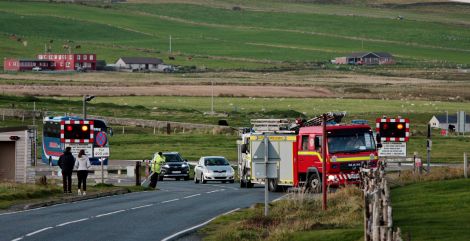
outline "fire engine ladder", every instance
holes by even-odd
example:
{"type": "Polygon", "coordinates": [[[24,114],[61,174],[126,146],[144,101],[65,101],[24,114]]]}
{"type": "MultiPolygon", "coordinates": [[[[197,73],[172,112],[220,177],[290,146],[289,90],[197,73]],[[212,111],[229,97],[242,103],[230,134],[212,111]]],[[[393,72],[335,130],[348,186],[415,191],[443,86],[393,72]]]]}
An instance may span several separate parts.
{"type": "Polygon", "coordinates": [[[251,122],[252,127],[254,131],[259,132],[271,132],[284,130],[288,130],[289,124],[290,124],[289,120],[285,119],[252,119],[251,122]]]}
{"type": "MultiPolygon", "coordinates": [[[[319,115],[319,116],[314,117],[304,122],[299,124],[295,123],[292,124],[289,129],[295,131],[296,131],[301,127],[316,126],[320,126],[322,123],[323,119],[323,115],[319,115]]],[[[326,122],[330,122],[333,121],[337,122],[341,122],[341,120],[346,114],[346,112],[330,112],[326,113],[326,122]]]]}

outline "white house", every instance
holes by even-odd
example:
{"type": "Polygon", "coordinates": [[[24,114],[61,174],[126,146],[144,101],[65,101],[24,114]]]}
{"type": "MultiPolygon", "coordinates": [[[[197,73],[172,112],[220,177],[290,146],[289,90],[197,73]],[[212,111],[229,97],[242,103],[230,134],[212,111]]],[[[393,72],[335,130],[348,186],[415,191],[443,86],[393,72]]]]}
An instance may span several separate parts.
{"type": "Polygon", "coordinates": [[[142,57],[122,57],[116,62],[115,67],[118,69],[127,69],[139,71],[144,70],[154,71],[158,71],[159,69],[159,65],[160,65],[164,64],[162,60],[158,58],[142,57]]]}
{"type": "Polygon", "coordinates": [[[456,132],[470,132],[470,115],[465,115],[465,126],[461,125],[460,126],[465,127],[460,130],[457,116],[457,114],[450,115],[442,114],[441,115],[437,115],[433,116],[429,122],[431,126],[431,127],[440,129],[451,130],[453,129],[456,132]]]}

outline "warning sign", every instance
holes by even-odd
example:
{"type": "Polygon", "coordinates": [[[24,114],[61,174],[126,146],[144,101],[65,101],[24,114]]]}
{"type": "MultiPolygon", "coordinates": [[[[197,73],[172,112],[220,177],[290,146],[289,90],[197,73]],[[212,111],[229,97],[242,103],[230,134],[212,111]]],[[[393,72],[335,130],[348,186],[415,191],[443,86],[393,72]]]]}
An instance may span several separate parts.
{"type": "Polygon", "coordinates": [[[382,157],[406,157],[406,142],[383,142],[382,145],[383,145],[382,148],[379,149],[379,156],[382,157]]]}

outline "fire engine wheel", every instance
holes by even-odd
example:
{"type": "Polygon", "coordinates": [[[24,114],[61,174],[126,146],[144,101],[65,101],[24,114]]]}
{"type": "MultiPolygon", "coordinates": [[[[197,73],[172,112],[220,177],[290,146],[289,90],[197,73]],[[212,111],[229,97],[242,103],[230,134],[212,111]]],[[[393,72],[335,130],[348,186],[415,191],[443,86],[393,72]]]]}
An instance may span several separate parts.
{"type": "Polygon", "coordinates": [[[277,192],[281,191],[281,187],[278,184],[278,180],[276,179],[267,179],[269,180],[268,183],[268,187],[269,191],[273,192],[277,192]]]}
{"type": "Polygon", "coordinates": [[[307,183],[307,187],[306,188],[308,192],[319,193],[321,192],[322,185],[320,177],[315,173],[312,173],[309,178],[307,183]]]}
{"type": "Polygon", "coordinates": [[[241,179],[240,180],[240,188],[246,188],[247,186],[247,184],[245,180],[241,179]]]}

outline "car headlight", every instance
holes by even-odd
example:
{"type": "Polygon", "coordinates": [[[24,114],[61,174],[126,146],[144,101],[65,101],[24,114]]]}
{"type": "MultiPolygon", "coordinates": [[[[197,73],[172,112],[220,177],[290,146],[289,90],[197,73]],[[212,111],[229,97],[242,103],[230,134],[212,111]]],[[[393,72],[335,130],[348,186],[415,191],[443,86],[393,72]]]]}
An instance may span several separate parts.
{"type": "Polygon", "coordinates": [[[188,164],[184,163],[183,165],[182,163],[182,168],[188,168],[190,166],[188,164]]]}
{"type": "Polygon", "coordinates": [[[163,165],[164,168],[169,168],[171,167],[167,164],[163,165]]]}
{"type": "Polygon", "coordinates": [[[204,173],[208,174],[213,172],[212,171],[208,169],[206,169],[205,168],[204,173]]]}

